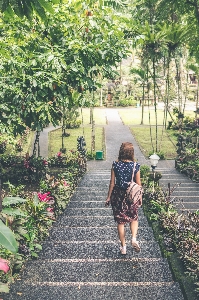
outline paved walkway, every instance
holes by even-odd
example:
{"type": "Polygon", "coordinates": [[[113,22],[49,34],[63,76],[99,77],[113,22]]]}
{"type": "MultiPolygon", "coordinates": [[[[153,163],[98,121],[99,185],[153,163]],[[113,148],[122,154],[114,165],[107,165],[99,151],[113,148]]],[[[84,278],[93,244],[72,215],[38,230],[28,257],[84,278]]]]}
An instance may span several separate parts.
{"type": "MultiPolygon", "coordinates": [[[[162,258],[159,247],[154,239],[152,230],[149,226],[141,208],[140,212],[138,238],[141,244],[142,251],[138,254],[134,253],[130,244],[130,231],[127,227],[127,255],[122,258],[119,252],[119,245],[116,226],[114,222],[111,209],[103,207],[107,195],[110,176],[110,170],[113,160],[117,159],[118,154],[121,143],[126,141],[133,142],[135,149],[135,158],[142,164],[151,164],[144,157],[128,127],[121,122],[117,109],[112,109],[106,109],[108,124],[105,128],[106,140],[106,161],[88,161],[88,171],[77,187],[65,211],[53,226],[48,239],[44,243],[43,248],[38,259],[28,262],[22,271],[19,280],[12,285],[10,293],[3,298],[3,300],[16,300],[20,299],[27,300],[92,300],[124,300],[128,299],[141,300],[183,300],[184,298],[178,284],[174,281],[166,259],[162,258]]],[[[157,169],[166,173],[165,184],[173,178],[174,168],[174,161],[159,162],[157,169]]],[[[42,154],[42,142],[40,142],[41,152],[42,154]]]]}

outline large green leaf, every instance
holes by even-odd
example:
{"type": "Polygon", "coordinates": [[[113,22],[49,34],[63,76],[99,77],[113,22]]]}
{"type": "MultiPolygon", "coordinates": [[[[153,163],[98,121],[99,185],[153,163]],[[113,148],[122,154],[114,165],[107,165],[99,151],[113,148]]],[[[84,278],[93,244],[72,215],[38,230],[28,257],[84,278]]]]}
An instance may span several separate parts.
{"type": "Polygon", "coordinates": [[[33,200],[35,206],[38,206],[40,201],[39,200],[38,196],[35,192],[33,200]]]}
{"type": "Polygon", "coordinates": [[[40,16],[42,20],[45,20],[46,18],[45,10],[41,4],[40,5],[40,1],[36,0],[31,0],[32,2],[32,4],[36,13],[40,16]]]}
{"type": "Polygon", "coordinates": [[[27,202],[27,200],[19,197],[5,197],[3,200],[2,204],[4,207],[9,206],[13,204],[16,204],[23,203],[27,202]]]}
{"type": "Polygon", "coordinates": [[[28,215],[19,208],[4,208],[2,211],[2,213],[6,214],[10,216],[20,216],[25,217],[28,215]]]}
{"type": "Polygon", "coordinates": [[[7,284],[0,282],[0,293],[9,293],[9,289],[8,284],[7,284]]]}
{"type": "Polygon", "coordinates": [[[15,253],[18,251],[18,244],[12,231],[0,220],[0,243],[3,247],[12,252],[15,253]]]}
{"type": "Polygon", "coordinates": [[[54,13],[54,8],[53,10],[52,4],[44,0],[38,0],[38,1],[43,8],[47,11],[51,13],[54,13]]]}
{"type": "Polygon", "coordinates": [[[15,0],[10,1],[8,0],[1,0],[0,3],[0,11],[5,12],[11,16],[12,16],[12,12],[11,7],[17,15],[21,17],[25,16],[29,18],[30,19],[33,15],[33,10],[35,10],[40,16],[41,17],[45,19],[46,18],[45,11],[47,11],[51,13],[55,12],[54,11],[52,4],[59,4],[61,0],[54,0],[50,1],[42,0],[19,0],[21,1],[15,0]]]}

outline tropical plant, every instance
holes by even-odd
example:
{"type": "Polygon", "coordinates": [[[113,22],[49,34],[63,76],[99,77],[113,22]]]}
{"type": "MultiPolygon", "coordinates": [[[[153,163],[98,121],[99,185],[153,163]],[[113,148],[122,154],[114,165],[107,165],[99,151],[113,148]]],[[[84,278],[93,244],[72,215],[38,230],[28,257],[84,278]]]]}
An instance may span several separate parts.
{"type": "Polygon", "coordinates": [[[10,229],[11,228],[7,227],[0,219],[0,243],[3,247],[12,252],[15,253],[18,251],[18,244],[13,233],[10,229]]]}
{"type": "Polygon", "coordinates": [[[1,73],[3,80],[0,89],[1,126],[6,130],[12,130],[16,134],[21,133],[27,126],[33,130],[37,130],[37,138],[42,129],[49,124],[58,125],[63,117],[63,107],[67,108],[72,106],[73,101],[71,97],[73,90],[79,91],[79,86],[84,90],[94,91],[100,84],[98,81],[98,75],[109,76],[114,72],[113,67],[125,56],[127,43],[124,39],[123,28],[125,26],[122,18],[118,28],[119,20],[119,15],[114,17],[114,10],[109,8],[101,10],[88,1],[81,3],[72,0],[72,3],[67,2],[63,5],[57,6],[56,11],[52,14],[48,16],[48,22],[43,23],[37,18],[35,22],[14,18],[10,24],[4,15],[1,20],[2,30],[5,30],[6,35],[3,35],[3,42],[5,46],[5,51],[0,53],[1,59],[1,73]],[[85,11],[86,5],[91,5],[92,13],[90,17],[85,11]],[[18,27],[23,34],[18,34],[18,27]],[[103,26],[103,35],[100,33],[103,26]],[[13,117],[10,123],[10,116],[13,117]]]}
{"type": "Polygon", "coordinates": [[[11,18],[16,14],[18,16],[22,18],[25,16],[29,19],[33,19],[33,12],[36,12],[38,16],[39,16],[44,20],[48,19],[47,18],[46,12],[47,12],[53,13],[54,12],[52,4],[57,4],[61,2],[60,0],[51,0],[47,2],[48,1],[42,0],[28,0],[30,1],[23,0],[19,1],[15,0],[11,1],[2,0],[0,4],[0,8],[1,12],[3,12],[8,16],[11,18]]]}

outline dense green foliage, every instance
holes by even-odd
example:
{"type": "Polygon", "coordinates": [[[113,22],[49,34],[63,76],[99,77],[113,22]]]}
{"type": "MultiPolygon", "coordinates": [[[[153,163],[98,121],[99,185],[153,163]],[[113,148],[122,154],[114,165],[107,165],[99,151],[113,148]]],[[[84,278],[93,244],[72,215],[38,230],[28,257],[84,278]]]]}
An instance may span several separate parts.
{"type": "Polygon", "coordinates": [[[148,170],[142,166],[142,174],[144,186],[143,209],[153,229],[155,236],[159,243],[164,256],[168,258],[176,280],[178,280],[187,299],[196,299],[199,291],[198,286],[199,278],[198,274],[199,262],[199,236],[198,232],[199,226],[199,215],[198,211],[185,213],[183,209],[183,203],[182,199],[178,199],[171,194],[181,184],[177,184],[167,189],[160,188],[157,182],[155,185],[155,190],[153,181],[148,180],[148,170]],[[182,208],[181,212],[178,212],[180,207],[182,208]]]}
{"type": "Polygon", "coordinates": [[[7,182],[5,182],[1,191],[3,199],[2,206],[2,210],[0,213],[0,261],[1,265],[0,274],[0,291],[7,292],[9,283],[16,277],[24,262],[28,259],[38,256],[38,252],[42,249],[41,245],[43,241],[47,236],[50,228],[56,220],[58,215],[65,209],[72,193],[79,180],[86,171],[85,159],[77,152],[70,151],[65,154],[58,153],[53,157],[47,161],[41,158],[37,158],[33,157],[28,159],[16,157],[3,157],[0,164],[2,166],[1,171],[7,171],[7,182]],[[23,176],[28,171],[29,176],[23,176]],[[6,268],[2,269],[2,262],[6,268]],[[9,178],[9,170],[12,171],[9,178]],[[13,176],[15,172],[15,179],[13,176]],[[17,182],[17,185],[13,184],[17,182]]]}
{"type": "Polygon", "coordinates": [[[50,123],[55,125],[59,123],[63,116],[65,109],[69,109],[75,105],[81,106],[82,96],[82,92],[88,90],[93,92],[99,84],[98,75],[109,77],[114,73],[113,67],[124,57],[126,50],[126,43],[123,32],[124,18],[119,15],[116,16],[114,9],[108,8],[101,9],[88,2],[67,1],[63,5],[55,6],[54,14],[48,14],[48,18],[43,22],[36,16],[31,20],[14,17],[11,21],[6,15],[2,15],[0,22],[2,50],[0,52],[1,61],[0,66],[2,79],[0,86],[0,107],[2,112],[0,122],[1,130],[13,131],[16,134],[22,132],[27,126],[34,130],[40,131],[50,123]],[[73,97],[74,91],[79,92],[79,97],[73,97]]]}

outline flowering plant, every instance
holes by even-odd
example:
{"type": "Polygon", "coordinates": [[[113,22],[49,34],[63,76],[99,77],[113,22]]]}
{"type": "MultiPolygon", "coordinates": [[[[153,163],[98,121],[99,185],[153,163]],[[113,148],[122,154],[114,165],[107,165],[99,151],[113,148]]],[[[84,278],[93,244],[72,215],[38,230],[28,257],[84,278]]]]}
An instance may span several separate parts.
{"type": "Polygon", "coordinates": [[[50,192],[43,193],[39,192],[37,194],[40,201],[43,202],[44,202],[49,205],[46,209],[47,213],[47,216],[53,219],[54,219],[54,207],[51,207],[54,205],[55,201],[53,197],[52,197],[50,192]]]}
{"type": "Polygon", "coordinates": [[[9,262],[10,261],[0,258],[0,270],[1,270],[6,274],[9,270],[10,268],[8,264],[9,262]]]}

